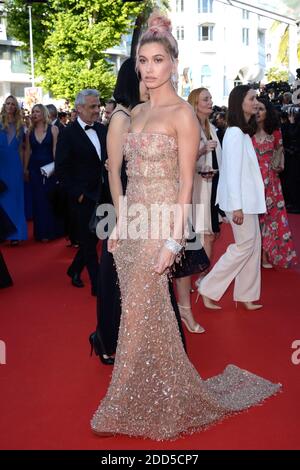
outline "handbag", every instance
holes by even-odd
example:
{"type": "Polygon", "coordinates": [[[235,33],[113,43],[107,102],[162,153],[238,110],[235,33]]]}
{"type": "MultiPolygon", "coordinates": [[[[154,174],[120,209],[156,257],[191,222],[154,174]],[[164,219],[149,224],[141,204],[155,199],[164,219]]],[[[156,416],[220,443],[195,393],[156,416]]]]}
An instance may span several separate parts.
{"type": "Polygon", "coordinates": [[[54,161],[41,167],[40,166],[40,170],[42,175],[43,176],[47,178],[51,177],[54,173],[55,169],[55,165],[54,161]]]}
{"type": "Polygon", "coordinates": [[[276,171],[285,169],[284,168],[284,155],[283,148],[281,147],[277,149],[274,149],[273,154],[271,160],[271,168],[276,171]]]}

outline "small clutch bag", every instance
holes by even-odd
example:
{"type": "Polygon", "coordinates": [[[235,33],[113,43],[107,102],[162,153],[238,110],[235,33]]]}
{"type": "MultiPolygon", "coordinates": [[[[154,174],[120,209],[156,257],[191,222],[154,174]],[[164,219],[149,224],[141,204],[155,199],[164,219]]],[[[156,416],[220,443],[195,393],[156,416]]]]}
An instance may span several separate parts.
{"type": "Polygon", "coordinates": [[[283,170],[284,168],[284,154],[283,149],[281,146],[279,149],[275,149],[273,153],[273,155],[271,159],[271,166],[273,170],[283,170]]]}
{"type": "Polygon", "coordinates": [[[54,174],[55,166],[54,162],[52,162],[50,163],[45,165],[41,167],[40,168],[41,173],[44,177],[48,178],[52,176],[54,174]]]}

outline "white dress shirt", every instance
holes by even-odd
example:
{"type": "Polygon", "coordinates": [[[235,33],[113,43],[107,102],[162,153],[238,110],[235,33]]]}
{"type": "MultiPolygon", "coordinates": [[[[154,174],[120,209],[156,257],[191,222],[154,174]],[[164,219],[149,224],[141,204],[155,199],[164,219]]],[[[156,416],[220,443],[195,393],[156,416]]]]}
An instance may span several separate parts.
{"type": "Polygon", "coordinates": [[[96,131],[93,129],[91,129],[85,130],[85,126],[89,124],[85,123],[78,115],[77,119],[79,124],[82,128],[94,146],[96,150],[100,160],[101,160],[101,148],[100,144],[96,131]]]}
{"type": "Polygon", "coordinates": [[[265,195],[265,190],[256,154],[250,136],[243,133],[241,129],[237,127],[229,127],[226,131],[223,141],[222,154],[222,160],[218,185],[216,201],[222,210],[229,212],[236,210],[242,209],[245,214],[258,214],[266,212],[265,195]]]}

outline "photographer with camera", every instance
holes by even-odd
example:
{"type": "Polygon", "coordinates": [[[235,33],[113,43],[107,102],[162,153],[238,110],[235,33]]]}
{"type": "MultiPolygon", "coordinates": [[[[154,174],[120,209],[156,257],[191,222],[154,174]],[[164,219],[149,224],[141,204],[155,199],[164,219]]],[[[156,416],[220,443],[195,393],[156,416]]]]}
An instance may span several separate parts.
{"type": "Polygon", "coordinates": [[[288,213],[300,214],[300,69],[297,69],[297,78],[292,88],[292,104],[284,104],[282,107],[282,111],[287,113],[288,120],[281,125],[285,155],[285,169],[281,175],[282,187],[288,213]]]}

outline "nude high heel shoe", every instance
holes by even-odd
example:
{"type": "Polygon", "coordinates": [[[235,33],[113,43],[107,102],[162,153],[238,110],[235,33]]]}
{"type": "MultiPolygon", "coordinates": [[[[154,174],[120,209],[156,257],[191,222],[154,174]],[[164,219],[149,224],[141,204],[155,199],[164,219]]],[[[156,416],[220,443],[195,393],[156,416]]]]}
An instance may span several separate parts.
{"type": "Polygon", "coordinates": [[[194,333],[204,333],[205,329],[199,324],[194,319],[192,311],[190,307],[186,307],[178,304],[178,306],[182,322],[184,323],[189,332],[194,333]]]}
{"type": "Polygon", "coordinates": [[[264,306],[261,304],[256,304],[252,302],[241,302],[246,310],[257,310],[262,308],[264,306]]]}
{"type": "Polygon", "coordinates": [[[216,304],[209,298],[205,296],[200,292],[201,284],[202,279],[200,278],[194,283],[197,285],[198,295],[197,293],[196,304],[198,301],[201,294],[204,306],[209,309],[217,310],[222,308],[222,307],[216,304]]]}

